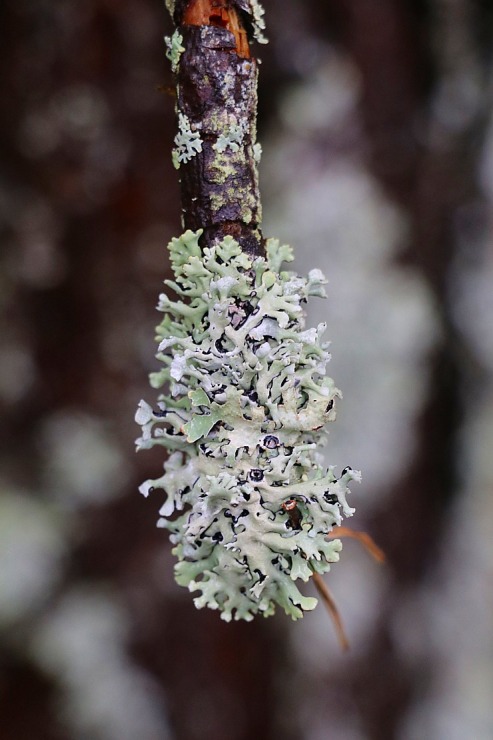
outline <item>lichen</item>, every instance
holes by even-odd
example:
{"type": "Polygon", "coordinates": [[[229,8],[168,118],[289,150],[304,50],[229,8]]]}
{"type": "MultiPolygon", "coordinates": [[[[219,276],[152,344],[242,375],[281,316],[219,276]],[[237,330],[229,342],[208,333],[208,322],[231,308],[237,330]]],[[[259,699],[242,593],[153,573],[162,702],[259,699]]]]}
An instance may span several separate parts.
{"type": "Polygon", "coordinates": [[[229,126],[226,132],[221,133],[213,146],[214,149],[219,152],[224,152],[229,148],[232,152],[237,152],[243,143],[245,133],[244,126],[233,121],[229,126]]]}
{"type": "Polygon", "coordinates": [[[171,451],[160,477],[145,482],[139,489],[146,496],[157,489],[166,492],[157,526],[168,529],[177,559],[176,580],[198,595],[194,604],[220,610],[223,619],[252,619],[255,614],[272,615],[277,604],[296,620],[316,605],[316,599],[302,595],[295,582],[329,570],[339,557],[340,540],[327,541],[327,534],[354,510],[347,505],[348,483],[361,477],[348,466],[338,476],[333,468],[323,469],[317,449],[326,439],[325,424],[335,419],[335,399],[341,395],[325,371],[330,357],[327,344],[322,341],[325,324],[306,330],[303,306],[309,296],[323,296],[324,275],[313,269],[305,279],[280,268],[283,262],[292,260],[291,249],[269,238],[266,258],[249,258],[231,236],[204,250],[198,245],[202,231],[188,231],[168,245],[175,281],[165,281],[179,296],[175,301],[162,293],[158,307],[165,315],[157,330],[161,368],[150,376],[151,387],[162,390],[154,407],[142,400],[135,416],[143,431],[136,444],[139,450],[161,445],[171,451]]]}
{"type": "Polygon", "coordinates": [[[182,162],[187,162],[193,158],[196,154],[202,151],[202,142],[199,131],[192,131],[190,122],[187,116],[179,111],[178,116],[178,126],[179,130],[174,139],[175,147],[172,152],[172,161],[177,170],[182,162]]]}
{"type": "Polygon", "coordinates": [[[264,18],[265,11],[264,9],[258,0],[250,0],[251,10],[253,18],[253,34],[255,39],[258,43],[265,44],[269,42],[264,33],[266,26],[264,18]]]}
{"type": "Polygon", "coordinates": [[[165,0],[165,5],[171,16],[173,16],[175,9],[175,0],[165,0]]]}
{"type": "Polygon", "coordinates": [[[171,63],[171,68],[173,73],[177,72],[181,55],[186,50],[182,45],[183,41],[183,37],[178,30],[175,30],[171,37],[165,35],[164,39],[167,49],[166,56],[171,63]]]}

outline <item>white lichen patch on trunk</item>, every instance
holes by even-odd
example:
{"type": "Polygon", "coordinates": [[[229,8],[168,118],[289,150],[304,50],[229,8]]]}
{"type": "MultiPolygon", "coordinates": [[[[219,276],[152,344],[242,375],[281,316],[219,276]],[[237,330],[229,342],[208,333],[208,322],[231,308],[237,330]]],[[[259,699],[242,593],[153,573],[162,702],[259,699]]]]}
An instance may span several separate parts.
{"type": "Polygon", "coordinates": [[[177,28],[171,36],[165,36],[164,40],[167,48],[166,55],[171,64],[171,68],[173,73],[177,72],[178,67],[181,54],[186,50],[182,45],[183,41],[183,37],[177,28]]]}
{"type": "Polygon", "coordinates": [[[265,10],[258,0],[250,0],[249,5],[250,11],[252,15],[253,33],[256,41],[261,44],[265,44],[269,42],[264,33],[266,26],[264,18],[265,10]]]}
{"type": "Polygon", "coordinates": [[[180,112],[178,115],[178,126],[179,130],[174,139],[175,147],[172,152],[172,160],[176,169],[180,168],[180,163],[189,161],[197,154],[202,151],[202,141],[198,131],[192,130],[190,121],[186,115],[180,112]]]}

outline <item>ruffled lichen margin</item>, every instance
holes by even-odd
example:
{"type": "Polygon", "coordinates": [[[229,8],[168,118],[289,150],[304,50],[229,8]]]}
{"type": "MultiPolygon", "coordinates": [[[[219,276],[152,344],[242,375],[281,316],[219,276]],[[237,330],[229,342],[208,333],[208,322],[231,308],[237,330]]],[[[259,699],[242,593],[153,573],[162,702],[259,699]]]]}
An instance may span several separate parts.
{"type": "Polygon", "coordinates": [[[338,476],[334,467],[323,468],[319,449],[326,440],[325,424],[335,419],[335,399],[341,395],[325,371],[330,357],[327,344],[322,341],[325,324],[306,330],[303,306],[310,296],[324,296],[324,277],[319,270],[311,270],[307,279],[280,268],[292,259],[292,250],[273,239],[266,240],[266,258],[249,256],[230,235],[209,248],[198,245],[202,230],[189,231],[171,241],[169,248],[175,280],[165,282],[178,295],[178,301],[161,294],[158,307],[165,315],[158,329],[160,370],[150,376],[151,387],[162,390],[154,406],[141,400],[135,419],[142,427],[138,450],[160,445],[171,451],[161,477],[146,481],[139,489],[144,495],[161,490],[166,494],[157,526],[168,529],[177,559],[176,581],[198,595],[194,605],[220,610],[222,619],[252,619],[255,614],[272,615],[278,603],[294,620],[315,607],[317,599],[302,595],[295,582],[326,572],[339,558],[341,542],[326,536],[354,511],[346,501],[349,481],[360,479],[360,473],[347,467],[338,476]]]}

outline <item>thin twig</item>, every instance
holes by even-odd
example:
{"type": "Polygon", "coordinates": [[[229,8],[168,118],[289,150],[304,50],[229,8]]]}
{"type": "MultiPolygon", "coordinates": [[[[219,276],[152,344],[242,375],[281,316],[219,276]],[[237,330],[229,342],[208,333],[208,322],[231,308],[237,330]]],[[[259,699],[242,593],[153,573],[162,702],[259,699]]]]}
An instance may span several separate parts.
{"type": "Polygon", "coordinates": [[[349,649],[349,642],[346,634],[344,628],[340,614],[333,598],[325,582],[319,574],[313,571],[313,580],[317,590],[329,613],[334,624],[341,649],[345,651],[349,649]]]}
{"type": "Polygon", "coordinates": [[[376,561],[380,563],[384,563],[386,559],[384,552],[380,549],[371,536],[364,532],[351,530],[350,528],[343,526],[339,526],[326,536],[329,539],[344,538],[351,538],[359,541],[376,561]]]}

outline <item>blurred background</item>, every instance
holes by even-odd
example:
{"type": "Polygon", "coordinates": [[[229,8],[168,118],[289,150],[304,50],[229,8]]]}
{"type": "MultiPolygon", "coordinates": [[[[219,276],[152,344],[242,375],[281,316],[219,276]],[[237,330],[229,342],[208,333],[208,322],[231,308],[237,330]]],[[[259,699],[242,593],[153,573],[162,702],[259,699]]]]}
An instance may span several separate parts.
{"type": "Polygon", "coordinates": [[[155,368],[153,330],[159,319],[155,306],[162,280],[169,275],[166,242],[180,232],[178,182],[170,156],[175,127],[172,97],[158,89],[173,84],[162,38],[172,26],[159,0],[4,0],[0,6],[0,344],[0,736],[1,740],[489,740],[493,735],[493,92],[492,80],[493,5],[486,0],[265,0],[270,45],[254,50],[262,57],[259,122],[264,152],[261,168],[265,232],[295,246],[299,271],[319,267],[329,276],[328,299],[311,307],[310,322],[327,321],[333,356],[329,370],[344,394],[327,448],[327,463],[362,469],[364,482],[352,490],[353,528],[369,532],[388,556],[380,567],[354,542],[346,540],[343,556],[328,578],[352,643],[349,654],[340,654],[331,623],[322,606],[295,625],[282,615],[248,624],[224,624],[215,612],[195,610],[189,593],[174,584],[168,535],[154,527],[161,501],[140,497],[136,487],[162,467],[157,451],[134,454],[136,403],[153,398],[146,375],[155,368]]]}

